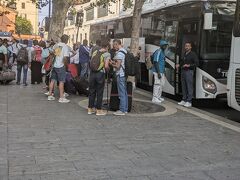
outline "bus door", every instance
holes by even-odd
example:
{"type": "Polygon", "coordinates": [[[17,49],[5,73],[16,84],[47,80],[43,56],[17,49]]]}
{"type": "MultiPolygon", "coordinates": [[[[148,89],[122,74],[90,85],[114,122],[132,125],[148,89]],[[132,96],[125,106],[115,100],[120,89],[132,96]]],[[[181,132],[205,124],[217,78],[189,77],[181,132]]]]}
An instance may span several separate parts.
{"type": "Polygon", "coordinates": [[[175,95],[175,74],[176,56],[177,37],[178,21],[167,21],[165,24],[165,39],[168,43],[169,45],[165,52],[165,57],[166,55],[165,62],[166,60],[165,67],[165,72],[166,80],[167,80],[163,88],[163,91],[168,93],[169,94],[175,95]]]}
{"type": "MultiPolygon", "coordinates": [[[[198,53],[198,46],[200,34],[199,31],[199,22],[197,21],[184,21],[179,23],[178,34],[177,52],[176,55],[176,64],[181,63],[182,59],[183,60],[185,49],[185,43],[187,42],[191,42],[193,47],[192,48],[193,51],[197,53],[198,53]]],[[[179,67],[178,71],[176,68],[175,86],[176,94],[182,94],[181,79],[181,70],[179,67]]]]}

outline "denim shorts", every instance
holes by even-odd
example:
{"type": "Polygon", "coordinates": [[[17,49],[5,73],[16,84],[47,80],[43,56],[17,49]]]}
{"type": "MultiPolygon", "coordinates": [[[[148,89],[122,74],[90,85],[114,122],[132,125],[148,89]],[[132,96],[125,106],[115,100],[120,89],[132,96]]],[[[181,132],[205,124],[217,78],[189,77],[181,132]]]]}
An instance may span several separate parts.
{"type": "Polygon", "coordinates": [[[51,74],[51,80],[55,80],[56,81],[65,83],[66,77],[66,72],[65,67],[60,67],[62,68],[53,68],[51,74]]]}

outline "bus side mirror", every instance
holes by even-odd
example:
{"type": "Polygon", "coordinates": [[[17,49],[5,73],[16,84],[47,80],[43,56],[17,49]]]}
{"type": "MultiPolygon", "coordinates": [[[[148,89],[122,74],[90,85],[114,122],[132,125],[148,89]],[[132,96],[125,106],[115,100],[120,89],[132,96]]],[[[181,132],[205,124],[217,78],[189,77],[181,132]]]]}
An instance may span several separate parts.
{"type": "Polygon", "coordinates": [[[205,12],[204,15],[204,22],[203,29],[206,30],[212,30],[213,26],[213,13],[209,11],[210,12],[205,12]]]}

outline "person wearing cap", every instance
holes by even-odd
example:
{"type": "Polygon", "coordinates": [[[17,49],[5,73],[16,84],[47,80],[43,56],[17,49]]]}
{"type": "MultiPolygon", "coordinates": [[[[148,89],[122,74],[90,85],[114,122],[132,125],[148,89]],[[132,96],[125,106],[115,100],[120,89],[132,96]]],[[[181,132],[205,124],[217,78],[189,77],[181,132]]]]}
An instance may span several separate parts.
{"type": "Polygon", "coordinates": [[[163,40],[161,40],[160,43],[160,48],[154,52],[153,57],[153,65],[154,65],[152,69],[154,77],[153,97],[152,100],[153,103],[162,103],[164,100],[164,98],[162,98],[162,90],[165,83],[165,74],[164,76],[165,70],[165,54],[164,52],[168,45],[167,41],[163,40]]]}

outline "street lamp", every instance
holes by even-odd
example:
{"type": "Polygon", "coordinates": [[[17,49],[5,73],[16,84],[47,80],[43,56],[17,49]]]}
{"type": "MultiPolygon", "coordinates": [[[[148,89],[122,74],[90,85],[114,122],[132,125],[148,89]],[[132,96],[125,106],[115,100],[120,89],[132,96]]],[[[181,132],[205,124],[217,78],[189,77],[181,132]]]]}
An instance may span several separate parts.
{"type": "Polygon", "coordinates": [[[81,12],[77,12],[76,23],[75,25],[77,26],[77,31],[76,40],[76,44],[78,42],[79,30],[81,26],[82,28],[84,14],[83,11],[79,11],[81,12]]]}

